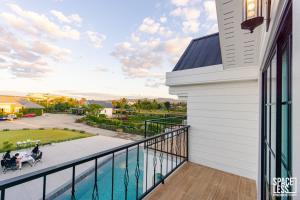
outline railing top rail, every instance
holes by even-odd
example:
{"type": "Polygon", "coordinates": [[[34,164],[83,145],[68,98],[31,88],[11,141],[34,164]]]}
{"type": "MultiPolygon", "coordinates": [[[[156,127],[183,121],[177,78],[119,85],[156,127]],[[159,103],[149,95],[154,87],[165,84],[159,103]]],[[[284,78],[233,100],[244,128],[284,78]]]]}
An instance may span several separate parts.
{"type": "Polygon", "coordinates": [[[175,116],[173,117],[165,117],[154,119],[146,120],[146,122],[155,122],[164,120],[173,119],[177,119],[182,118],[183,119],[187,117],[185,116],[175,116]]]}
{"type": "Polygon", "coordinates": [[[57,172],[70,168],[74,166],[88,162],[108,155],[121,151],[125,150],[134,146],[136,146],[152,140],[174,132],[189,128],[190,127],[189,125],[185,125],[185,126],[177,128],[178,129],[168,131],[168,132],[153,136],[153,137],[146,138],[139,141],[133,142],[113,148],[87,156],[77,159],[70,161],[65,162],[61,164],[50,167],[26,174],[6,180],[0,181],[0,190],[6,189],[11,187],[17,185],[37,179],[48,175],[57,172]]]}

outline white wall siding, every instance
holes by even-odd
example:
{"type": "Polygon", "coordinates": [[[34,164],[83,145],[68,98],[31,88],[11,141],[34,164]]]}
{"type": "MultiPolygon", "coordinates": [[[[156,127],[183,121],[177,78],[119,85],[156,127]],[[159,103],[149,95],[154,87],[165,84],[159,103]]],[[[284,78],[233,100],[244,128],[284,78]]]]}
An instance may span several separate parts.
{"type": "Polygon", "coordinates": [[[221,170],[254,179],[256,180],[257,176],[258,144],[258,83],[256,79],[252,81],[230,82],[226,83],[206,84],[182,87],[181,89],[188,91],[188,124],[191,125],[190,134],[190,161],[201,164],[221,170]]]}

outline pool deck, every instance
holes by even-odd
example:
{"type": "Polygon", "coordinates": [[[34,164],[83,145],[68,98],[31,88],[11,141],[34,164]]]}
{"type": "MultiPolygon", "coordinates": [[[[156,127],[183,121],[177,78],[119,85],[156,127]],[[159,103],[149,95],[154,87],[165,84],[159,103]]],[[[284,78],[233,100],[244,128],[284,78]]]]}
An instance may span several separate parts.
{"type": "MultiPolygon", "coordinates": [[[[99,152],[119,146],[133,141],[123,139],[103,136],[97,136],[81,139],[60,143],[50,145],[41,147],[41,151],[43,152],[43,157],[42,162],[38,163],[32,167],[28,164],[24,164],[21,170],[9,171],[4,175],[1,169],[0,176],[0,181],[3,180],[15,177],[32,172],[42,169],[60,164],[64,162],[76,159],[99,152]]],[[[31,200],[36,200],[41,198],[42,192],[42,180],[38,179],[18,186],[7,190],[6,193],[6,199],[31,200]]],[[[71,180],[71,170],[64,170],[64,171],[48,176],[47,177],[47,193],[54,191],[57,187],[66,183],[71,180]]],[[[86,170],[94,165],[94,162],[89,162],[76,167],[76,176],[82,173],[86,170]]],[[[30,152],[31,148],[27,150],[21,150],[24,151],[30,152]]]]}
{"type": "Polygon", "coordinates": [[[148,195],[145,199],[150,200],[170,200],[168,199],[177,200],[256,200],[256,184],[254,180],[249,179],[200,165],[189,162],[181,167],[172,175],[166,180],[164,185],[159,185],[158,188],[148,195]]]}

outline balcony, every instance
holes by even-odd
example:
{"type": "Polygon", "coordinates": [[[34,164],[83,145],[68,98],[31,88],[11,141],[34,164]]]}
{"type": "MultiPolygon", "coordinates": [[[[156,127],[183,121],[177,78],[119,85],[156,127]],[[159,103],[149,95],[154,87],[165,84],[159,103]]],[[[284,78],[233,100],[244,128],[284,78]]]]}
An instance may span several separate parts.
{"type": "MultiPolygon", "coordinates": [[[[80,200],[89,199],[171,199],[256,199],[256,189],[255,182],[251,180],[203,166],[188,162],[189,149],[188,144],[188,134],[189,126],[185,124],[185,118],[166,118],[151,120],[145,122],[145,139],[115,148],[61,164],[56,166],[44,169],[7,180],[0,181],[1,200],[14,199],[16,194],[19,194],[21,186],[31,189],[31,199],[55,199],[59,200],[74,199],[80,200]],[[63,183],[55,181],[55,177],[63,176],[65,181],[63,183]]],[[[28,198],[18,197],[19,200],[28,198]]]]}
{"type": "Polygon", "coordinates": [[[209,199],[232,200],[256,200],[256,186],[255,181],[235,175],[227,173],[207,167],[199,165],[189,162],[188,162],[180,168],[170,177],[166,180],[164,185],[161,185],[149,195],[146,199],[149,200],[154,200],[158,199],[163,200],[167,200],[171,199],[175,200],[199,199],[204,200],[209,199]]]}

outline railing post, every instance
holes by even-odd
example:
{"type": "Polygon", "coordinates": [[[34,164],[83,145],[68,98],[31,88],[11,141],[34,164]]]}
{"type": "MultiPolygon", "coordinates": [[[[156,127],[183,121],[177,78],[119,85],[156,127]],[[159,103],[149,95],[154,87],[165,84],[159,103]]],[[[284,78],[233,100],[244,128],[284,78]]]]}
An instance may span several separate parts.
{"type": "Polygon", "coordinates": [[[144,138],[147,138],[147,120],[145,120],[144,125],[144,138]]]}
{"type": "Polygon", "coordinates": [[[1,200],[5,200],[5,189],[2,189],[1,192],[1,200]]]}
{"type": "Polygon", "coordinates": [[[114,198],[114,159],[115,155],[113,152],[112,159],[112,178],[111,185],[112,183],[111,188],[112,186],[111,200],[115,199],[114,198]]]}
{"type": "Polygon", "coordinates": [[[75,164],[72,169],[72,185],[71,196],[71,200],[75,200],[76,199],[75,196],[75,164]]]}
{"type": "Polygon", "coordinates": [[[186,129],[186,146],[187,150],[186,148],[186,152],[187,156],[186,154],[186,160],[189,161],[189,128],[188,127],[184,128],[186,129]]]}
{"type": "Polygon", "coordinates": [[[43,200],[47,199],[46,198],[46,174],[43,178],[43,200]]]}
{"type": "Polygon", "coordinates": [[[137,150],[137,163],[135,171],[136,181],[136,200],[140,199],[139,198],[139,186],[138,188],[139,184],[140,171],[139,160],[139,150],[140,152],[139,148],[139,144],[138,143],[137,150]]]}

